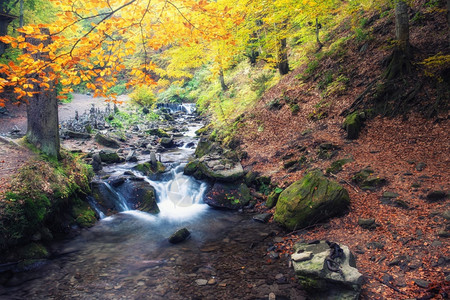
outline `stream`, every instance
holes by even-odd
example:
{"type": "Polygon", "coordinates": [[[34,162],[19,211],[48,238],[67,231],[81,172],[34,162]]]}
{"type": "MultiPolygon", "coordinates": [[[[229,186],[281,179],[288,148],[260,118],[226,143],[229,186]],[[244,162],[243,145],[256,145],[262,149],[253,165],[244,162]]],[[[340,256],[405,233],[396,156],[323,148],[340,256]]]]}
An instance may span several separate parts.
{"type": "MultiPolygon", "coordinates": [[[[136,176],[150,183],[155,189],[160,214],[154,215],[131,209],[130,203],[111,186],[107,186],[113,194],[117,194],[119,213],[109,216],[90,198],[92,204],[101,218],[94,227],[84,230],[74,238],[59,242],[52,246],[53,255],[50,259],[41,261],[28,271],[15,273],[6,286],[0,286],[0,299],[269,299],[269,294],[276,295],[276,299],[304,299],[304,295],[297,283],[285,257],[277,258],[266,255],[273,249],[274,240],[281,230],[274,225],[252,221],[252,215],[246,212],[236,212],[212,209],[203,202],[203,195],[210,185],[183,174],[183,167],[194,153],[195,147],[186,147],[190,142],[196,144],[195,133],[203,124],[189,120],[189,130],[177,139],[182,146],[161,154],[161,161],[168,167],[168,171],[158,178],[149,178],[134,171],[136,176]],[[168,236],[184,226],[191,232],[191,238],[174,246],[168,242],[168,236]]],[[[104,171],[112,177],[131,170],[136,163],[124,163],[107,166],[104,171]]],[[[192,111],[181,105],[183,113],[177,115],[187,121],[192,111]]]]}

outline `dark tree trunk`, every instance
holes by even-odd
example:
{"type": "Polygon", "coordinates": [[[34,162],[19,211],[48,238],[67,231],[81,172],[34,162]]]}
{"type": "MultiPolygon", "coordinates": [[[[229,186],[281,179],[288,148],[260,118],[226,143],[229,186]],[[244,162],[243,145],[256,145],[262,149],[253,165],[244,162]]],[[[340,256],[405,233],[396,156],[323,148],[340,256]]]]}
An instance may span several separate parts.
{"type": "Polygon", "coordinates": [[[225,83],[223,69],[221,68],[220,67],[219,78],[222,90],[223,92],[224,90],[224,92],[228,90],[228,86],[225,83]]]}
{"type": "MultiPolygon", "coordinates": [[[[58,111],[58,102],[55,88],[53,82],[48,82],[50,88],[46,89],[35,84],[33,91],[35,94],[27,100],[30,102],[27,105],[27,131],[26,136],[28,141],[39,149],[45,154],[49,156],[60,158],[60,143],[59,134],[58,111]]],[[[44,60],[48,59],[48,55],[45,53],[32,54],[35,59],[40,59],[44,60]]],[[[34,44],[38,44],[42,42],[46,45],[49,45],[49,40],[43,41],[31,39],[27,39],[27,41],[34,44]]],[[[49,34],[48,30],[41,29],[43,34],[49,34]]],[[[38,75],[34,75],[39,81],[38,75]]]]}
{"type": "Polygon", "coordinates": [[[319,33],[321,26],[318,21],[318,17],[316,17],[316,29],[315,27],[316,35],[316,40],[319,50],[323,47],[323,46],[320,40],[319,33]]]}
{"type": "Polygon", "coordinates": [[[391,80],[400,75],[409,73],[411,70],[411,63],[410,61],[412,57],[411,49],[409,41],[409,23],[408,6],[404,0],[399,0],[396,5],[395,10],[395,36],[397,44],[390,58],[390,62],[387,70],[385,74],[385,79],[391,80]]]}
{"type": "Polygon", "coordinates": [[[449,42],[449,48],[450,46],[450,0],[447,0],[447,21],[448,25],[447,30],[449,42]]]}
{"type": "Polygon", "coordinates": [[[287,53],[287,45],[286,38],[284,38],[279,41],[278,61],[278,68],[280,75],[284,75],[288,74],[289,70],[288,58],[287,53]]]}

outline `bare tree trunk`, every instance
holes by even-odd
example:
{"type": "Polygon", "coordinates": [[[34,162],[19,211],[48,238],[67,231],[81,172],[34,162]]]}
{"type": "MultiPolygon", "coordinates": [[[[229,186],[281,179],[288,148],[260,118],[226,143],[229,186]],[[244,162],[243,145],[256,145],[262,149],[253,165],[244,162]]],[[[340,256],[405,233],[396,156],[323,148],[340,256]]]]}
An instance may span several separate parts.
{"type": "Polygon", "coordinates": [[[284,38],[279,41],[278,61],[278,68],[280,75],[284,75],[288,74],[289,70],[288,58],[287,53],[287,45],[286,38],[284,38]]]}
{"type": "MultiPolygon", "coordinates": [[[[34,90],[33,88],[34,95],[28,99],[29,103],[27,105],[27,131],[26,136],[28,141],[39,149],[48,156],[60,158],[60,143],[59,134],[58,111],[58,104],[56,90],[54,86],[54,82],[48,82],[50,88],[44,88],[35,83],[34,90]]],[[[50,43],[50,39],[43,41],[32,39],[27,39],[27,41],[37,45],[42,42],[46,46],[50,43]]],[[[37,53],[33,55],[35,59],[47,60],[49,59],[46,53],[37,53]]],[[[48,29],[41,29],[43,34],[49,34],[48,29]]],[[[35,77],[39,80],[37,73],[35,77]]]]}
{"type": "Polygon", "coordinates": [[[23,2],[25,0],[20,0],[20,14],[19,25],[20,23],[19,27],[22,28],[24,25],[24,17],[23,2]]]}
{"type": "Polygon", "coordinates": [[[395,36],[397,44],[390,58],[390,62],[384,76],[387,80],[391,80],[400,75],[409,73],[411,70],[411,63],[412,53],[409,41],[409,23],[408,6],[404,0],[398,0],[396,4],[395,11],[395,36]]]}
{"type": "Polygon", "coordinates": [[[319,35],[319,31],[321,27],[318,21],[318,17],[316,17],[316,30],[315,28],[316,36],[316,41],[319,48],[319,51],[323,46],[320,40],[319,35]]]}
{"type": "Polygon", "coordinates": [[[395,10],[395,37],[399,45],[400,50],[404,52],[408,55],[410,49],[409,40],[409,23],[408,6],[404,0],[399,0],[396,5],[395,10]]]}
{"type": "Polygon", "coordinates": [[[449,41],[449,48],[450,46],[450,0],[447,0],[447,21],[448,25],[447,29],[449,41]]]}
{"type": "Polygon", "coordinates": [[[219,73],[219,78],[221,85],[222,91],[225,92],[228,90],[228,86],[225,84],[223,68],[221,66],[219,73]]]}

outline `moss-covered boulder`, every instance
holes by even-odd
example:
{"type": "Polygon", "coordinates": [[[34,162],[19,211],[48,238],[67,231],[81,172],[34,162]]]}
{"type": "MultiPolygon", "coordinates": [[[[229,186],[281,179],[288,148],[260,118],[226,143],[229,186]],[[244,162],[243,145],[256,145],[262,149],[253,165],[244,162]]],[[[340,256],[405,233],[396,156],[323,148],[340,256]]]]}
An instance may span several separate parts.
{"type": "Polygon", "coordinates": [[[159,128],[154,128],[156,129],[151,129],[146,131],[148,134],[156,136],[161,138],[164,137],[169,137],[169,134],[167,133],[163,130],[159,128]]]}
{"type": "Polygon", "coordinates": [[[266,202],[266,207],[270,209],[276,206],[278,200],[280,195],[283,190],[284,189],[280,188],[276,187],[268,196],[266,202]]]}
{"type": "Polygon", "coordinates": [[[118,155],[119,154],[114,151],[110,150],[101,150],[99,153],[100,158],[102,162],[107,163],[105,164],[119,163],[124,161],[124,159],[118,155]]]}
{"type": "Polygon", "coordinates": [[[347,116],[342,125],[342,127],[347,133],[347,138],[350,139],[357,139],[361,130],[365,117],[365,112],[356,111],[347,116]]]}
{"type": "Polygon", "coordinates": [[[248,205],[251,199],[250,192],[249,188],[243,183],[238,185],[227,183],[222,183],[216,182],[213,186],[207,193],[204,198],[204,202],[211,206],[215,208],[226,209],[238,209],[248,205]]]}
{"type": "Polygon", "coordinates": [[[157,202],[156,198],[155,189],[148,182],[144,181],[139,181],[127,180],[122,184],[115,188],[117,192],[121,194],[125,199],[127,199],[132,209],[136,209],[142,211],[153,214],[156,214],[160,212],[157,202]]]}
{"type": "Polygon", "coordinates": [[[75,223],[82,228],[87,228],[91,227],[96,223],[97,219],[96,214],[87,202],[79,200],[78,200],[72,209],[72,215],[75,220],[75,223]]]}
{"type": "Polygon", "coordinates": [[[239,163],[230,164],[229,168],[224,168],[222,169],[215,166],[211,168],[208,164],[208,162],[203,161],[198,164],[198,170],[208,178],[213,180],[225,182],[235,182],[243,178],[245,174],[242,165],[238,162],[239,163]]]}
{"type": "Polygon", "coordinates": [[[213,152],[217,152],[217,151],[221,150],[219,146],[206,137],[202,137],[199,141],[195,152],[195,156],[198,158],[200,158],[204,156],[213,152]]]}
{"type": "Polygon", "coordinates": [[[353,175],[352,180],[363,190],[368,190],[372,191],[386,184],[386,179],[380,176],[375,174],[374,170],[370,168],[365,168],[353,175]]]}
{"type": "Polygon", "coordinates": [[[95,137],[96,142],[100,144],[101,145],[111,148],[120,148],[120,145],[118,141],[112,138],[102,134],[98,133],[97,133],[95,137]]]}
{"type": "Polygon", "coordinates": [[[134,169],[142,173],[147,176],[155,174],[157,174],[165,172],[166,168],[165,167],[161,162],[157,161],[156,164],[152,164],[151,162],[147,162],[140,164],[136,165],[133,169],[134,169]]]}
{"type": "Polygon", "coordinates": [[[295,182],[283,191],[279,197],[274,216],[274,220],[278,222],[289,229],[293,230],[324,221],[332,217],[341,215],[347,212],[350,202],[348,193],[345,189],[335,182],[327,179],[323,175],[318,169],[309,173],[299,181],[295,182]]]}

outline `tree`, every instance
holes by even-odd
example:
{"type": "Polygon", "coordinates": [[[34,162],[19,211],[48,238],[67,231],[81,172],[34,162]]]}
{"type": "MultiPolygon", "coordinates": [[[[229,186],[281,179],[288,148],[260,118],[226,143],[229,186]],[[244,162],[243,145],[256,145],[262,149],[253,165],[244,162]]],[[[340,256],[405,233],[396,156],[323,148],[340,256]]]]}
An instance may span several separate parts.
{"type": "MultiPolygon", "coordinates": [[[[66,1],[48,0],[59,7],[57,21],[47,24],[37,24],[23,26],[19,31],[22,35],[1,37],[0,41],[9,44],[14,48],[27,49],[18,59],[18,63],[0,64],[0,72],[4,77],[0,79],[0,93],[9,87],[14,90],[16,103],[26,103],[29,107],[29,134],[30,142],[41,148],[48,155],[57,156],[59,151],[59,141],[53,133],[43,144],[42,138],[35,138],[38,131],[49,132],[58,127],[57,114],[50,113],[44,117],[43,113],[54,108],[55,84],[60,83],[64,86],[63,93],[70,92],[69,86],[85,82],[86,87],[93,90],[95,96],[107,96],[109,88],[115,84],[117,74],[125,69],[125,60],[137,52],[141,53],[142,62],[126,70],[131,78],[129,85],[148,85],[154,83],[150,75],[155,66],[150,60],[148,49],[158,49],[165,45],[176,44],[180,45],[221,39],[229,36],[221,25],[220,15],[212,4],[205,0],[178,0],[174,1],[160,0],[116,0],[104,1],[70,0],[66,1]],[[48,32],[40,30],[48,27],[48,32]],[[54,144],[49,146],[46,142],[54,144]]],[[[1,106],[7,99],[0,99],[1,106]]]]}

